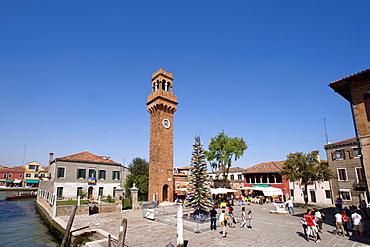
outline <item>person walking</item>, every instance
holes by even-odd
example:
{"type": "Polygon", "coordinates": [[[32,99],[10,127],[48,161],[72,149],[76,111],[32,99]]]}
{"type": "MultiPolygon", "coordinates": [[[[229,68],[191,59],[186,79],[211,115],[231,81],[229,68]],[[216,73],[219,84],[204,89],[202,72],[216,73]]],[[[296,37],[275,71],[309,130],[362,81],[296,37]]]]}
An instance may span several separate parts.
{"type": "Polygon", "coordinates": [[[227,237],[226,232],[226,228],[228,217],[226,215],[225,210],[222,210],[222,213],[220,215],[219,220],[222,227],[222,234],[223,238],[226,238],[227,237]]]}
{"type": "Polygon", "coordinates": [[[247,219],[246,210],[245,212],[245,207],[242,207],[241,218],[243,222],[242,222],[240,226],[241,228],[246,227],[247,219]]]}
{"type": "Polygon", "coordinates": [[[234,228],[236,223],[234,215],[234,210],[232,206],[230,204],[228,208],[229,218],[229,224],[228,222],[229,227],[234,228]]]}
{"type": "Polygon", "coordinates": [[[308,228],[307,223],[305,217],[306,213],[305,215],[304,213],[300,221],[302,225],[304,233],[305,238],[307,242],[309,241],[308,228]]]}
{"type": "Polygon", "coordinates": [[[349,231],[348,224],[349,220],[345,210],[342,210],[341,215],[342,215],[343,223],[344,231],[346,234],[346,236],[349,236],[349,231]]]}
{"type": "Polygon", "coordinates": [[[317,229],[315,225],[314,218],[312,214],[312,211],[308,210],[306,215],[304,216],[307,223],[308,231],[309,229],[308,235],[311,235],[313,237],[313,241],[319,243],[320,241],[317,236],[317,229]]]}
{"type": "Polygon", "coordinates": [[[314,215],[316,223],[317,223],[319,233],[320,232],[322,232],[322,224],[324,220],[325,214],[316,209],[315,210],[315,215],[314,215]]]}
{"type": "Polygon", "coordinates": [[[215,206],[212,206],[212,209],[210,211],[211,222],[210,226],[210,230],[216,230],[217,213],[217,211],[215,210],[215,206]]]}
{"type": "Polygon", "coordinates": [[[344,238],[343,222],[343,218],[339,211],[337,211],[335,215],[336,229],[335,231],[336,235],[339,235],[339,229],[341,229],[342,235],[344,238]]]}
{"type": "Polygon", "coordinates": [[[369,216],[367,212],[367,205],[365,201],[366,200],[362,200],[359,206],[362,213],[362,218],[368,220],[369,220],[369,216]]]}
{"type": "Polygon", "coordinates": [[[247,217],[248,215],[248,221],[249,227],[248,225],[249,230],[253,230],[252,222],[252,218],[253,218],[251,210],[249,210],[248,213],[247,217]]]}
{"type": "Polygon", "coordinates": [[[286,200],[286,206],[290,214],[294,214],[294,208],[293,203],[291,199],[290,198],[287,202],[286,200]]]}
{"type": "Polygon", "coordinates": [[[352,215],[353,227],[353,231],[354,229],[357,238],[358,238],[360,234],[361,242],[363,239],[363,233],[362,218],[360,214],[359,215],[357,210],[356,209],[352,215]]]}

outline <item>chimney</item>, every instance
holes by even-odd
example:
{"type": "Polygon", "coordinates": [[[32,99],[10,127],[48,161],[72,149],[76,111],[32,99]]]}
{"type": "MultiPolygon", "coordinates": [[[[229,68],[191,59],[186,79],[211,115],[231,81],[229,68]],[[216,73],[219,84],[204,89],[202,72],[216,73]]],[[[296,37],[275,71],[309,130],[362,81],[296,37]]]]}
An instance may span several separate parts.
{"type": "Polygon", "coordinates": [[[52,153],[49,153],[49,165],[50,165],[54,158],[53,159],[54,153],[50,152],[52,153]]]}
{"type": "Polygon", "coordinates": [[[312,153],[317,155],[317,159],[320,163],[320,157],[319,150],[314,150],[316,151],[312,151],[312,153]]]}

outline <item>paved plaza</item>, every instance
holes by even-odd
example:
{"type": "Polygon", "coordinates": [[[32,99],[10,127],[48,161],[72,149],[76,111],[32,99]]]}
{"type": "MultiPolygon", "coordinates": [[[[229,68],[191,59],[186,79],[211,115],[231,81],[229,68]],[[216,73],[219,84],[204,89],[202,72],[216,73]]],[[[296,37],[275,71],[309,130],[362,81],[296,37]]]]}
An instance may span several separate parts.
{"type": "MultiPolygon", "coordinates": [[[[249,230],[246,228],[240,228],[238,223],[235,228],[227,228],[227,238],[222,238],[220,226],[216,231],[209,231],[209,223],[198,224],[184,220],[184,239],[187,240],[187,246],[191,247],[198,246],[311,246],[315,245],[332,246],[366,246],[370,245],[370,220],[365,221],[364,241],[360,242],[355,236],[347,237],[337,236],[332,233],[335,228],[334,221],[334,208],[327,205],[314,205],[327,215],[326,219],[323,225],[323,233],[321,233],[322,243],[316,243],[312,241],[307,242],[304,238],[303,231],[300,221],[302,214],[305,210],[299,207],[295,207],[295,215],[270,214],[270,210],[275,210],[272,204],[259,205],[258,204],[245,205],[247,210],[251,210],[253,214],[253,224],[254,230],[249,230]]],[[[176,206],[168,206],[163,208],[156,208],[156,221],[143,218],[143,210],[133,211],[126,211],[110,213],[102,213],[89,216],[87,215],[76,215],[73,227],[75,233],[86,231],[96,231],[103,235],[111,234],[115,239],[118,235],[119,227],[123,218],[127,218],[128,222],[125,245],[132,247],[163,247],[171,242],[176,247],[176,236],[177,232],[176,225],[176,206]]],[[[68,217],[57,217],[57,219],[62,225],[66,225],[68,221],[68,217]]],[[[240,222],[241,206],[234,206],[235,211],[240,222]]],[[[95,244],[90,243],[89,246],[107,246],[105,243],[95,244]]],[[[220,213],[221,209],[216,209],[220,213]]],[[[189,210],[185,209],[185,213],[189,210]]]]}

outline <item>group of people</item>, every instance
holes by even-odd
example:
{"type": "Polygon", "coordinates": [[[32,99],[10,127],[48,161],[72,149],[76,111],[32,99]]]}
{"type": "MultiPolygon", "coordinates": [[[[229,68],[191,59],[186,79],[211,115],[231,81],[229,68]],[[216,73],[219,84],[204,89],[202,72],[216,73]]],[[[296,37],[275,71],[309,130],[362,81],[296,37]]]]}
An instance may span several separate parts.
{"type": "Polygon", "coordinates": [[[279,196],[268,197],[262,196],[253,195],[245,196],[240,195],[238,198],[238,202],[240,207],[246,203],[248,204],[253,203],[263,205],[261,204],[276,202],[281,202],[282,198],[279,196]]]}
{"type": "Polygon", "coordinates": [[[349,206],[349,208],[345,207],[344,209],[339,209],[341,210],[336,209],[335,214],[335,218],[336,226],[335,233],[336,235],[349,236],[349,231],[354,231],[356,235],[357,238],[363,239],[363,227],[362,225],[364,217],[363,216],[367,215],[366,209],[364,210],[358,210],[357,206],[351,205],[353,206],[349,206]]]}
{"type": "Polygon", "coordinates": [[[324,221],[325,215],[320,211],[316,209],[312,210],[308,209],[301,219],[301,223],[303,228],[306,241],[310,241],[310,238],[314,241],[318,243],[322,240],[319,234],[320,233],[322,232],[322,222],[324,221]]]}
{"type": "MultiPolygon", "coordinates": [[[[232,228],[236,226],[237,222],[235,218],[234,211],[233,207],[230,204],[227,209],[228,213],[227,214],[225,209],[223,209],[218,219],[219,219],[220,224],[222,227],[222,235],[225,239],[227,237],[226,232],[226,227],[228,226],[232,228]]],[[[253,230],[252,221],[253,218],[251,210],[246,211],[245,207],[242,207],[241,215],[241,219],[242,221],[240,225],[241,228],[248,227],[249,230],[253,230]],[[248,226],[247,226],[247,222],[248,222],[248,226]]],[[[217,216],[217,210],[216,212],[214,205],[210,211],[210,215],[211,221],[210,230],[216,230],[217,216]]]]}

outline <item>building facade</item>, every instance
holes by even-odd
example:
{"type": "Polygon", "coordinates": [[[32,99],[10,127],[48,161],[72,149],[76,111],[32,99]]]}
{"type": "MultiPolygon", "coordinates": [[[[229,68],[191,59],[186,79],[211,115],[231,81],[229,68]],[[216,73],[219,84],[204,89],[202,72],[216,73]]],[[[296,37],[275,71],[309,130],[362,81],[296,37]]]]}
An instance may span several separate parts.
{"type": "Polygon", "coordinates": [[[243,172],[244,180],[244,187],[262,186],[269,186],[281,189],[286,198],[289,194],[289,182],[285,179],[283,177],[280,172],[285,161],[275,161],[271,162],[261,163],[248,168],[243,172]]]}
{"type": "Polygon", "coordinates": [[[367,202],[370,201],[369,195],[370,181],[370,69],[368,69],[363,71],[338,80],[330,83],[329,86],[336,92],[349,102],[352,110],[352,118],[354,121],[355,133],[359,147],[361,166],[363,170],[366,183],[366,192],[367,202]]]}
{"type": "Polygon", "coordinates": [[[34,161],[33,161],[31,162],[30,162],[25,165],[24,178],[25,178],[24,182],[24,186],[27,187],[38,187],[40,179],[41,179],[45,178],[48,174],[47,169],[43,168],[42,165],[34,161]]]}
{"type": "Polygon", "coordinates": [[[0,170],[0,186],[9,187],[23,187],[24,182],[24,173],[25,169],[26,168],[18,166],[20,167],[14,167],[8,168],[8,167],[1,169],[0,170]]]}
{"type": "Polygon", "coordinates": [[[164,71],[161,67],[157,72],[153,73],[151,82],[152,93],[148,96],[147,109],[150,115],[150,133],[149,168],[149,177],[148,200],[152,200],[161,203],[165,201],[174,202],[174,192],[175,188],[173,174],[173,118],[177,105],[177,97],[173,93],[173,80],[172,73],[164,71]]]}
{"type": "MultiPolygon", "coordinates": [[[[236,190],[244,186],[244,180],[243,173],[246,169],[239,167],[231,167],[227,176],[227,187],[228,187],[233,190],[236,190]]],[[[223,177],[222,171],[215,171],[217,172],[208,173],[210,180],[210,181],[212,188],[215,188],[222,187],[222,181],[221,181],[223,177]]]]}
{"type": "Polygon", "coordinates": [[[127,177],[128,169],[119,163],[115,162],[108,157],[98,156],[86,151],[84,152],[54,159],[52,152],[49,158],[48,176],[44,179],[40,181],[40,189],[51,193],[57,196],[58,199],[76,199],[78,196],[96,199],[100,197],[104,198],[109,195],[114,196],[116,187],[122,187],[127,177]]]}
{"type": "Polygon", "coordinates": [[[358,143],[356,138],[353,138],[330,144],[324,146],[327,154],[329,167],[337,176],[337,178],[331,180],[332,189],[334,197],[340,196],[343,200],[343,204],[352,205],[359,205],[360,201],[365,199],[366,183],[361,163],[361,157],[359,152],[358,143]]]}

